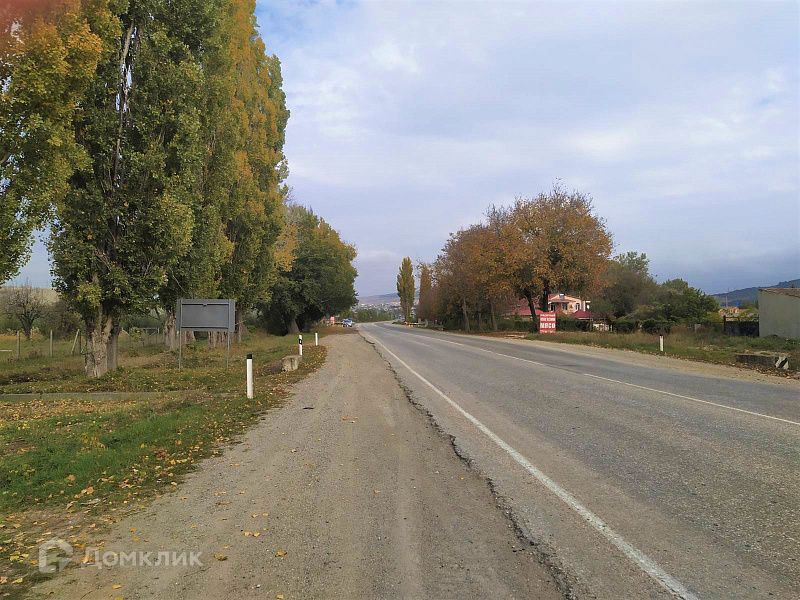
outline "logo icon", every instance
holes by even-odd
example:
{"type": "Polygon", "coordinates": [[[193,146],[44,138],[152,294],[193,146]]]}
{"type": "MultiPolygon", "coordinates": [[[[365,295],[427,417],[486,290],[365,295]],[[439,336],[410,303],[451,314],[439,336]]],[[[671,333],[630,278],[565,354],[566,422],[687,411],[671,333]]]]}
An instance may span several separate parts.
{"type": "Polygon", "coordinates": [[[73,554],[73,547],[67,542],[59,538],[53,538],[39,546],[39,572],[45,574],[53,574],[62,571],[69,563],[73,554]]]}

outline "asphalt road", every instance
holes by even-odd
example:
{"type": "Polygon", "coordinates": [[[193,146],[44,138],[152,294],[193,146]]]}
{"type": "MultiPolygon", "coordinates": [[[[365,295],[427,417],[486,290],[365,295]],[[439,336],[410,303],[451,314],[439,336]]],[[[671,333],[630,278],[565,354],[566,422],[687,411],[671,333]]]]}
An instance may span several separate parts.
{"type": "Polygon", "coordinates": [[[361,332],[389,362],[416,402],[429,411],[441,429],[454,437],[456,446],[488,480],[543,559],[566,574],[567,591],[586,598],[800,598],[800,386],[795,382],[768,383],[736,377],[700,374],[697,368],[664,361],[665,366],[649,365],[616,353],[603,352],[423,331],[385,324],[361,325],[361,332]]]}

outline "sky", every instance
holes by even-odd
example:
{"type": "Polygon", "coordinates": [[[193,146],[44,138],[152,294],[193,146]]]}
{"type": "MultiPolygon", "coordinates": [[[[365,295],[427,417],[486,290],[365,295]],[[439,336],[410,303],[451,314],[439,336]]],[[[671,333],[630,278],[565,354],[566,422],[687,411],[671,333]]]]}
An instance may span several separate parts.
{"type": "MultiPolygon", "coordinates": [[[[555,181],[589,194],[614,236],[615,252],[646,251],[658,280],[680,277],[710,293],[800,277],[800,73],[799,5],[795,2],[492,2],[296,1],[257,0],[257,19],[268,50],[281,58],[290,117],[285,148],[294,200],[313,208],[358,248],[358,291],[361,296],[391,292],[401,259],[433,260],[450,233],[480,220],[488,205],[505,205],[550,189],[555,181]]],[[[21,278],[47,279],[48,266],[40,243],[21,278]]]]}

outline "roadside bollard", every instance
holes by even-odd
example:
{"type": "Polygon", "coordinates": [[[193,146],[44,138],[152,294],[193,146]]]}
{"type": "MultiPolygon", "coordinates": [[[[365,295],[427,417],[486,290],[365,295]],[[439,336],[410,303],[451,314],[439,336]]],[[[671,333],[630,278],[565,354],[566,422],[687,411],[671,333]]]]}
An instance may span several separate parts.
{"type": "Polygon", "coordinates": [[[247,398],[252,399],[254,395],[253,386],[253,358],[252,353],[248,353],[246,362],[247,390],[247,398]]]}
{"type": "Polygon", "coordinates": [[[303,352],[303,345],[302,334],[299,334],[298,339],[298,353],[302,358],[303,352]]]}
{"type": "Polygon", "coordinates": [[[660,350],[663,354],[664,350],[664,337],[662,333],[659,337],[659,342],[660,350]]]}
{"type": "Polygon", "coordinates": [[[315,346],[318,346],[318,332],[315,332],[315,346]]]}

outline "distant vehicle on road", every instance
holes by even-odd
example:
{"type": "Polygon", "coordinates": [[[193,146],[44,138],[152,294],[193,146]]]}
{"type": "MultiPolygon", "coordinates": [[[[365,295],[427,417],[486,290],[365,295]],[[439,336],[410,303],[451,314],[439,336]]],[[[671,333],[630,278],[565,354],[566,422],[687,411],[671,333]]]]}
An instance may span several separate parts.
{"type": "Polygon", "coordinates": [[[342,320],[342,326],[345,327],[352,327],[354,323],[352,319],[348,318],[346,318],[342,320]]]}

